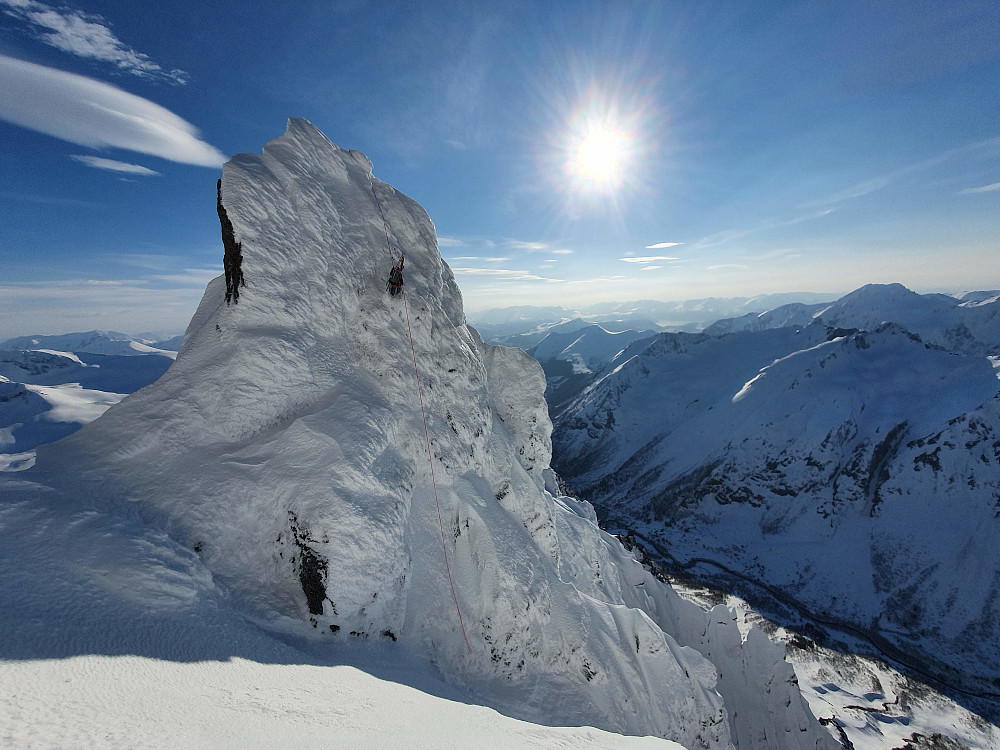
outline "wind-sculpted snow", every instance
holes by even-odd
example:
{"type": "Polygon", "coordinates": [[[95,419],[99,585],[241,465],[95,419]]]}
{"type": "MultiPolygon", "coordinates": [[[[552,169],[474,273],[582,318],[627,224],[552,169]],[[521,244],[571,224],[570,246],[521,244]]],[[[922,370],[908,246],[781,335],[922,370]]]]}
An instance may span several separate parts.
{"type": "Polygon", "coordinates": [[[821,617],[836,619],[870,635],[887,652],[959,689],[995,695],[1000,663],[1000,552],[994,542],[1000,532],[1000,386],[989,358],[949,352],[890,322],[868,331],[831,330],[818,323],[803,328],[789,327],[701,337],[664,334],[597,382],[561,415],[554,435],[556,468],[581,495],[595,503],[612,524],[630,527],[659,542],[678,562],[707,558],[784,593],[821,617]]]}
{"type": "Polygon", "coordinates": [[[285,135],[265,145],[262,155],[237,155],[223,169],[221,199],[243,257],[240,298],[227,305],[223,278],[212,281],[186,333],[176,362],[157,383],[130,396],[72,437],[39,450],[38,465],[19,476],[112,514],[130,510],[195,553],[230,603],[263,628],[340,644],[375,639],[432,659],[444,673],[515,716],[544,723],[593,725],[622,733],[659,735],[693,748],[725,748],[749,724],[776,741],[770,747],[832,747],[832,739],[812,717],[800,695],[786,687],[752,699],[747,684],[792,684],[778,647],[711,624],[715,614],[684,603],[598,528],[590,506],[554,494],[549,423],[539,365],[520,350],[489,346],[465,324],[461,296],[436,247],[434,227],[421,206],[373,177],[366,156],[336,147],[306,120],[290,120],[285,135]],[[372,187],[381,203],[394,253],[405,253],[406,299],[385,294],[385,280],[392,261],[372,187]],[[420,366],[420,392],[413,368],[414,356],[420,366]],[[452,585],[468,640],[466,648],[452,585]]]}

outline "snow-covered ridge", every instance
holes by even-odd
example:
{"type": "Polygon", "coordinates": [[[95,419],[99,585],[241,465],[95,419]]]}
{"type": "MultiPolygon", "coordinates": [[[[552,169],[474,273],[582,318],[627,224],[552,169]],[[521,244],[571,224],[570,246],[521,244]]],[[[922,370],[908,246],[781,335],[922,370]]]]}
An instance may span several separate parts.
{"type": "Polygon", "coordinates": [[[958,353],[983,356],[1000,352],[1000,297],[994,292],[966,293],[958,298],[941,294],[916,294],[900,284],[869,284],[831,303],[810,305],[791,304],[778,307],[763,313],[721,320],[705,329],[706,334],[718,335],[740,331],[756,331],[796,325],[803,327],[817,320],[833,328],[874,330],[886,322],[893,322],[920,336],[924,342],[958,353]]]}
{"type": "Polygon", "coordinates": [[[832,738],[809,713],[780,649],[758,633],[744,640],[729,616],[698,609],[655,580],[613,539],[599,530],[591,507],[556,494],[543,375],[536,362],[519,350],[487,345],[465,322],[460,293],[437,249],[433,224],[420,206],[377,179],[366,156],[336,147],[309,122],[292,119],[284,136],[267,143],[261,155],[239,154],[223,167],[221,198],[242,251],[245,285],[236,304],[226,305],[224,279],[210,283],[173,366],[154,384],[132,395],[68,439],[40,448],[37,466],[6,482],[13,496],[66,495],[111,515],[127,508],[154,528],[167,530],[193,557],[184,564],[204,572],[246,618],[266,629],[337,645],[362,639],[392,643],[435,662],[445,675],[520,718],[671,738],[688,747],[834,747],[832,738]],[[391,261],[373,189],[382,205],[393,251],[406,253],[406,298],[389,298],[383,288],[391,261]],[[413,369],[413,356],[420,366],[421,397],[413,369]]]}
{"type": "MultiPolygon", "coordinates": [[[[152,382],[166,370],[176,352],[170,352],[171,357],[159,356],[160,350],[154,350],[151,356],[133,356],[138,352],[131,350],[129,355],[109,355],[46,349],[0,350],[0,471],[24,469],[34,462],[34,450],[38,445],[52,442],[68,435],[99,416],[126,394],[152,382]]],[[[81,342],[75,333],[64,338],[65,343],[81,342]]],[[[82,342],[90,336],[83,334],[82,342]]]]}
{"type": "Polygon", "coordinates": [[[159,342],[137,338],[121,332],[96,331],[51,335],[37,335],[17,337],[0,342],[0,351],[34,351],[66,353],[66,352],[132,356],[153,354],[168,357],[172,359],[176,357],[176,350],[172,347],[175,343],[175,339],[159,342]]]}
{"type": "Polygon", "coordinates": [[[969,297],[983,303],[974,307],[941,295],[916,295],[899,285],[870,286],[813,310],[794,305],[697,335],[663,334],[625,353],[558,418],[554,435],[556,467],[572,486],[597,505],[608,520],[659,541],[678,561],[707,558],[772,587],[819,616],[850,624],[956,690],[998,700],[993,679],[1000,667],[1000,611],[1000,556],[991,540],[1000,534],[1000,419],[997,377],[990,354],[1000,350],[1000,309],[989,294],[969,297]]]}

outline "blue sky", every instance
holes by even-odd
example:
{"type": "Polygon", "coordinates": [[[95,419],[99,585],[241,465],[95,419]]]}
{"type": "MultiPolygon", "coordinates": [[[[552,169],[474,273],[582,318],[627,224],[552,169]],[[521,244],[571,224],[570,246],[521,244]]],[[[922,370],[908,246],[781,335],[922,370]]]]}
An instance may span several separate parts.
{"type": "Polygon", "coordinates": [[[918,291],[1000,288],[1000,8],[996,0],[932,2],[504,2],[295,2],[56,2],[0,0],[0,337],[92,329],[182,331],[209,279],[221,272],[222,245],[214,203],[221,162],[283,133],[287,116],[307,117],[339,145],[368,153],[377,175],[423,204],[437,226],[442,253],[456,273],[468,310],[519,304],[580,305],[604,299],[683,299],[789,291],[846,292],[869,282],[901,282],[918,291]]]}

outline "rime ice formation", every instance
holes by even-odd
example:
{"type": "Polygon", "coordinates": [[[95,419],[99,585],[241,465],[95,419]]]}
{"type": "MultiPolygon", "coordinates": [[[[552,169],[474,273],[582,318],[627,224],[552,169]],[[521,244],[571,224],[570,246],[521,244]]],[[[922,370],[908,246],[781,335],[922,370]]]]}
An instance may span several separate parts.
{"type": "Polygon", "coordinates": [[[240,303],[227,305],[224,278],[212,281],[185,335],[177,360],[158,382],[130,396],[72,436],[39,450],[38,465],[17,476],[114,514],[126,508],[195,551],[229,601],[260,627],[337,642],[382,639],[432,659],[445,675],[517,717],[551,724],[587,724],[622,733],[659,735],[691,747],[817,748],[837,746],[807,710],[781,648],[757,633],[744,641],[728,618],[685,602],[638,564],[614,539],[599,530],[591,506],[555,493],[543,375],[537,363],[519,350],[487,345],[465,322],[459,289],[437,250],[434,227],[421,206],[373,177],[366,156],[336,147],[307,121],[292,119],[284,135],[266,144],[261,155],[238,155],[224,166],[220,198],[242,252],[240,303]],[[406,301],[384,294],[391,261],[372,187],[384,211],[393,251],[406,253],[406,301]],[[433,467],[429,464],[413,358],[418,364],[433,467]],[[447,569],[471,648],[465,646],[447,569]]]}

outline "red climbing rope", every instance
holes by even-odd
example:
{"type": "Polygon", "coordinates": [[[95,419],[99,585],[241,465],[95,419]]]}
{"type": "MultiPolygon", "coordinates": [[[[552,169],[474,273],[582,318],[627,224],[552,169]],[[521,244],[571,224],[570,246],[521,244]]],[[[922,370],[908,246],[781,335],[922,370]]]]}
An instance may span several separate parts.
{"type": "Polygon", "coordinates": [[[378,209],[383,222],[384,230],[391,261],[395,262],[394,256],[389,239],[387,225],[381,205],[374,187],[373,182],[370,177],[370,184],[373,195],[375,198],[378,209]]]}
{"type": "Polygon", "coordinates": [[[403,294],[404,304],[414,366],[418,389],[418,395],[425,432],[425,438],[431,472],[440,531],[446,569],[453,599],[457,610],[461,629],[468,650],[471,654],[471,647],[468,641],[460,608],[457,599],[449,565],[440,506],[436,485],[433,462],[426,417],[422,400],[422,392],[410,325],[407,306],[405,288],[403,294]]]}
{"type": "MultiPolygon", "coordinates": [[[[408,312],[405,289],[403,289],[404,310],[406,311],[406,320],[418,391],[418,395],[425,434],[426,445],[431,472],[434,493],[446,570],[453,599],[457,611],[462,634],[468,650],[471,654],[471,648],[466,633],[462,616],[450,570],[440,505],[436,484],[433,461],[425,411],[422,400],[422,392],[408,312]]],[[[388,235],[387,224],[373,182],[370,182],[372,190],[382,220],[391,260],[395,261],[388,235]]]]}

